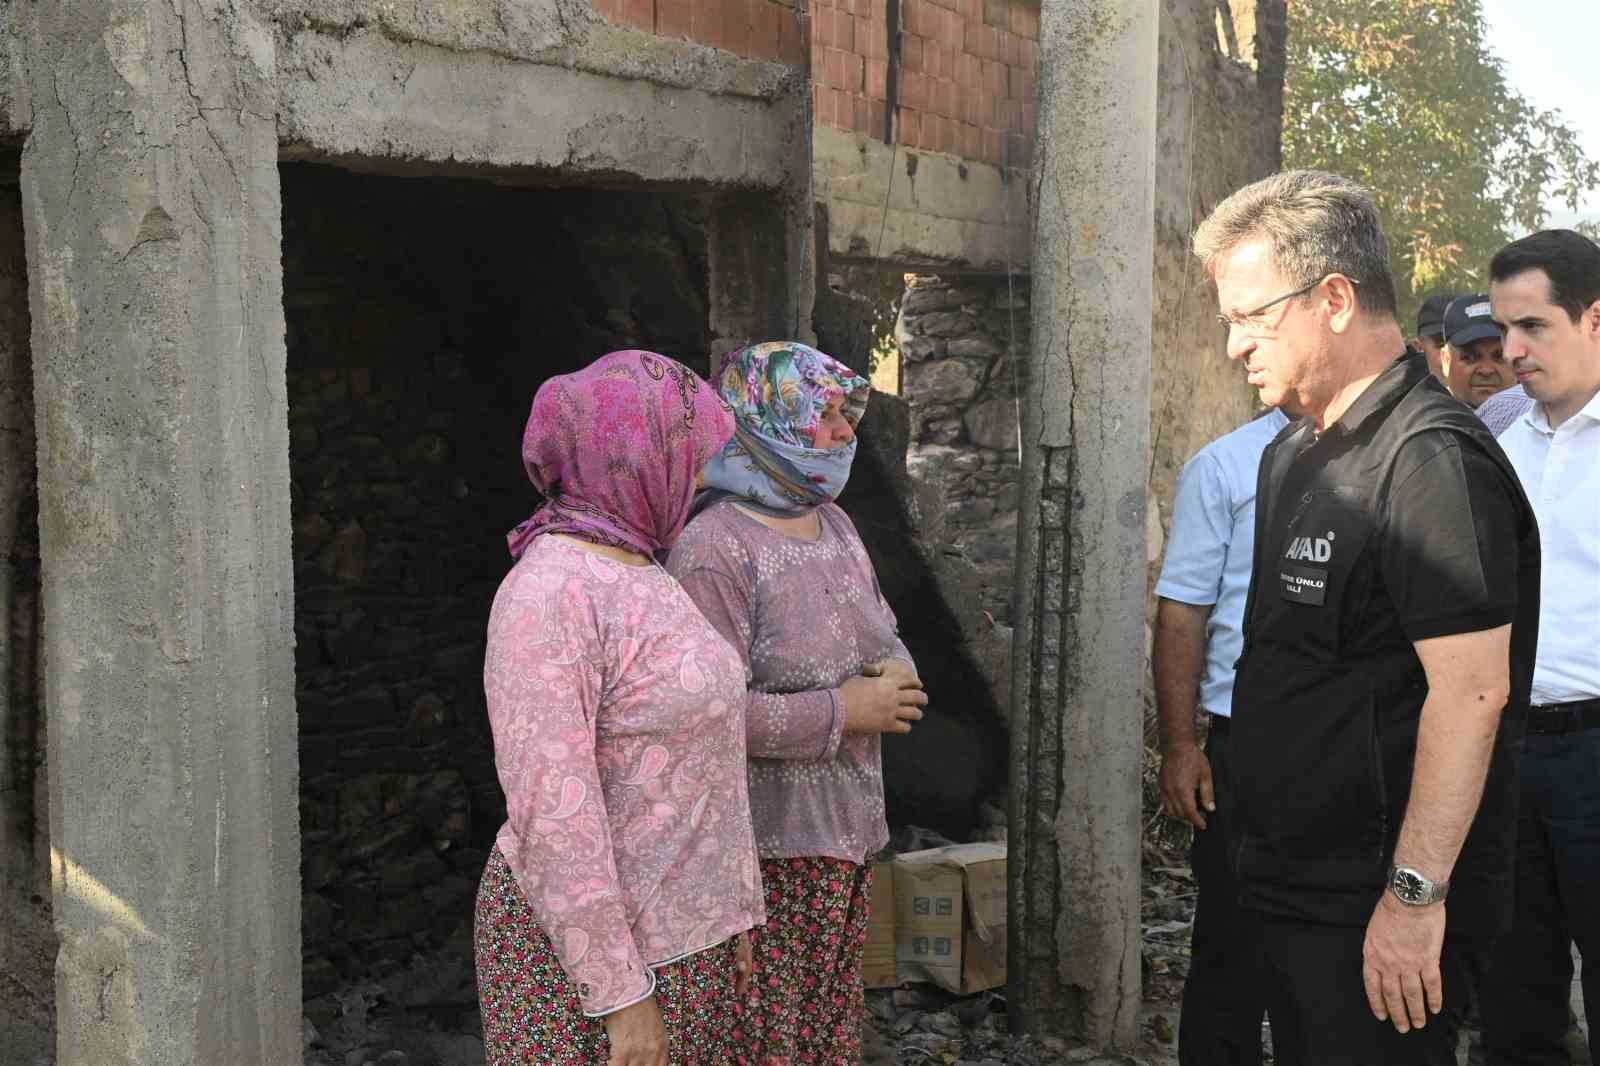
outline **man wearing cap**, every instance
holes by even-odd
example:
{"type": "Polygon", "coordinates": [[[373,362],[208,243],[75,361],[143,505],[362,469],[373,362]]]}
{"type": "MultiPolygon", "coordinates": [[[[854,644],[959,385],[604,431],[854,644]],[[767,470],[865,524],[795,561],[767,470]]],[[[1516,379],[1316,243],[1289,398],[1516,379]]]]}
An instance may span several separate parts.
{"type": "Polygon", "coordinates": [[[1442,354],[1441,366],[1443,379],[1453,396],[1475,410],[1492,396],[1513,384],[1512,371],[1505,358],[1502,331],[1492,317],[1489,294],[1471,294],[1458,297],[1449,303],[1444,314],[1446,344],[1442,354]]]}
{"type": "Polygon", "coordinates": [[[1600,1019],[1600,660],[1594,630],[1600,619],[1600,375],[1600,247],[1571,229],[1536,232],[1501,249],[1489,266],[1494,317],[1506,330],[1505,347],[1519,382],[1537,403],[1498,437],[1537,515],[1543,558],[1538,636],[1525,738],[1520,759],[1520,802],[1516,840],[1513,929],[1495,945],[1481,999],[1485,1044],[1490,1066],[1558,1066],[1569,1061],[1565,1038],[1572,978],[1571,946],[1575,942],[1583,957],[1582,990],[1591,1027],[1600,1019]]]}
{"type": "Polygon", "coordinates": [[[1418,313],[1416,346],[1425,355],[1430,372],[1442,381],[1442,349],[1445,342],[1444,311],[1454,298],[1454,294],[1432,294],[1423,301],[1418,313]]]}

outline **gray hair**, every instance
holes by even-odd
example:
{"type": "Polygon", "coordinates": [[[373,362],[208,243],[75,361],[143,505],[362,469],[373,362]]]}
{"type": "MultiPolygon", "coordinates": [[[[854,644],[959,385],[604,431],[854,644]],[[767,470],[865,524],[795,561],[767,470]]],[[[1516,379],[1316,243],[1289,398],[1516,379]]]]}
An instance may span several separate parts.
{"type": "Polygon", "coordinates": [[[1367,313],[1397,315],[1397,303],[1387,241],[1382,232],[1379,211],[1371,193],[1353,181],[1322,171],[1296,170],[1276,174],[1243,187],[1222,201],[1194,232],[1193,251],[1213,274],[1219,260],[1247,241],[1265,240],[1275,266],[1293,286],[1310,285],[1335,272],[1356,282],[1357,304],[1367,313]]]}

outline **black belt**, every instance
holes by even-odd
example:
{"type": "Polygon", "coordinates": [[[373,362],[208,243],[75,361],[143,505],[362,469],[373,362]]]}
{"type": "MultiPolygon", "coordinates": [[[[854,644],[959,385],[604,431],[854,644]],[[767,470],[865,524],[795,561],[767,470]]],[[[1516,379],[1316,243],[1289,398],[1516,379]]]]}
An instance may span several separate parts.
{"type": "Polygon", "coordinates": [[[1600,728],[1600,699],[1586,700],[1552,705],[1532,706],[1527,717],[1527,732],[1531,734],[1558,735],[1594,728],[1600,728]]]}

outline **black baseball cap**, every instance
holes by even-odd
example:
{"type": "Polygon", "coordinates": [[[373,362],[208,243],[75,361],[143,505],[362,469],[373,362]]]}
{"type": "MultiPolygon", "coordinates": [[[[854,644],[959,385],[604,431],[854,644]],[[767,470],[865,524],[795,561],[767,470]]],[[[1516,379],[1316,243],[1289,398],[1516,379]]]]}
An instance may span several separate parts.
{"type": "Polygon", "coordinates": [[[1455,298],[1453,294],[1434,294],[1424,300],[1418,312],[1417,325],[1418,336],[1429,336],[1440,339],[1444,337],[1445,332],[1444,320],[1446,308],[1455,298]]]}
{"type": "Polygon", "coordinates": [[[1503,335],[1500,327],[1491,317],[1490,298],[1488,294],[1470,294],[1458,297],[1449,303],[1444,314],[1444,330],[1446,341],[1453,347],[1459,348],[1478,340],[1490,338],[1499,339],[1503,335]]]}

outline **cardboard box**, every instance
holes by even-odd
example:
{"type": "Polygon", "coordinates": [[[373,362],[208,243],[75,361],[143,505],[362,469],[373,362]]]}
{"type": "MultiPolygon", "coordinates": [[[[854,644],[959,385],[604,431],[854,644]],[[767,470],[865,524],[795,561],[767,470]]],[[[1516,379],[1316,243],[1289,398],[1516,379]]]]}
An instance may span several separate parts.
{"type": "Polygon", "coordinates": [[[896,974],[894,863],[890,862],[873,863],[873,879],[870,900],[870,915],[862,966],[863,980],[866,988],[896,987],[899,983],[896,974]]]}
{"type": "Polygon", "coordinates": [[[896,974],[898,981],[929,981],[955,993],[972,993],[1003,984],[1006,978],[1007,909],[1006,848],[1004,844],[977,843],[898,855],[894,864],[896,974]]]}
{"type": "Polygon", "coordinates": [[[1004,985],[1007,977],[1007,956],[1008,884],[1005,845],[999,844],[962,845],[965,849],[981,849],[962,853],[967,924],[964,941],[962,992],[973,992],[1004,985]]]}
{"type": "Polygon", "coordinates": [[[962,913],[962,868],[945,861],[941,848],[902,854],[895,859],[895,928],[897,975],[899,981],[927,981],[956,992],[961,985],[962,913]]]}

